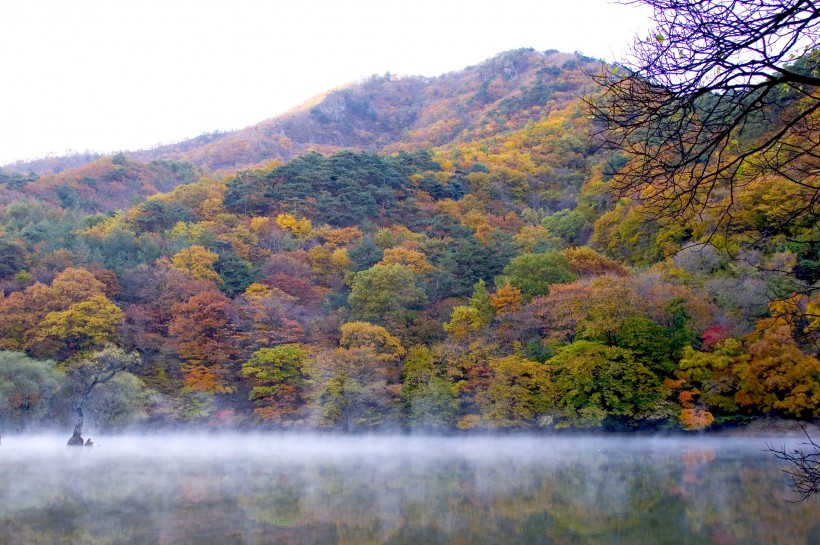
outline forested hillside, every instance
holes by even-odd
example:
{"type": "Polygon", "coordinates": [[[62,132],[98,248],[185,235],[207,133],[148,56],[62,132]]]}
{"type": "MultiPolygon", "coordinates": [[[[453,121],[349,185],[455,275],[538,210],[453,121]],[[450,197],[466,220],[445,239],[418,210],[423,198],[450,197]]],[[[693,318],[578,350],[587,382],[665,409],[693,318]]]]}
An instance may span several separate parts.
{"type": "MultiPolygon", "coordinates": [[[[731,196],[732,229],[725,229],[725,216],[702,214],[675,221],[654,213],[646,193],[614,193],[612,180],[631,158],[592,140],[600,127],[587,108],[599,91],[592,76],[612,69],[576,55],[522,50],[502,54],[480,65],[435,78],[381,76],[325,95],[307,107],[246,130],[158,150],[98,158],[80,167],[45,175],[5,172],[0,180],[0,426],[18,428],[70,420],[78,373],[101,359],[139,356],[139,362],[96,389],[87,404],[98,429],[111,430],[142,423],[366,429],[385,426],[449,429],[533,428],[702,429],[770,416],[807,419],[820,417],[819,311],[820,246],[817,222],[792,212],[813,207],[810,194],[779,176],[739,186],[731,196]]],[[[741,134],[736,146],[765,137],[766,124],[741,134]]]]}

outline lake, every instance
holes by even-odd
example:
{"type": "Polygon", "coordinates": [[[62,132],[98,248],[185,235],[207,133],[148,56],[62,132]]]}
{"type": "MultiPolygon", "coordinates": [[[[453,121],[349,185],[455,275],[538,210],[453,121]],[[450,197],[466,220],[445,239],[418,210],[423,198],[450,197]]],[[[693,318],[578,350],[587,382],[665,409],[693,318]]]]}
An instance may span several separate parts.
{"type": "Polygon", "coordinates": [[[64,436],[3,436],[0,457],[0,544],[219,544],[611,544],[820,545],[820,500],[794,504],[782,463],[766,450],[767,442],[795,444],[800,438],[647,437],[505,436],[457,437],[226,434],[93,437],[95,447],[68,448],[64,436]]]}

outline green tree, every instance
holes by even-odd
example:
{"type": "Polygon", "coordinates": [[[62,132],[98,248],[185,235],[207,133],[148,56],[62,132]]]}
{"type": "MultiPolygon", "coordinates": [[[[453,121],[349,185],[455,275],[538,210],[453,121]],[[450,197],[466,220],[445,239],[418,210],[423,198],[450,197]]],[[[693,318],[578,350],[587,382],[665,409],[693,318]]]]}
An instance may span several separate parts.
{"type": "Polygon", "coordinates": [[[252,265],[245,260],[231,252],[221,252],[214,266],[214,270],[221,280],[220,287],[224,292],[232,296],[242,293],[245,289],[257,279],[257,275],[252,265]]]}
{"type": "Polygon", "coordinates": [[[248,397],[257,407],[254,412],[262,419],[287,424],[298,422],[304,415],[306,400],[306,392],[309,381],[307,366],[309,354],[298,345],[289,344],[270,348],[263,348],[254,352],[242,366],[242,374],[251,379],[253,386],[248,397]]]}
{"type": "Polygon", "coordinates": [[[585,240],[578,240],[583,228],[588,225],[587,219],[581,212],[576,209],[571,210],[564,209],[544,218],[540,224],[552,233],[559,236],[565,244],[583,244],[585,240]]]}
{"type": "Polygon", "coordinates": [[[523,254],[512,259],[504,269],[502,275],[496,278],[496,286],[501,286],[508,283],[515,287],[520,289],[525,300],[529,301],[535,297],[548,294],[550,285],[554,284],[569,283],[575,280],[576,276],[572,272],[568,260],[562,253],[554,251],[538,254],[523,254]]]}
{"type": "Polygon", "coordinates": [[[444,330],[451,336],[456,339],[464,339],[477,333],[490,322],[485,320],[479,310],[473,307],[461,305],[453,308],[449,321],[443,324],[444,330]]]}
{"type": "Polygon", "coordinates": [[[256,170],[254,171],[241,171],[228,180],[227,187],[224,197],[224,205],[229,211],[239,214],[245,214],[255,216],[264,216],[271,210],[271,202],[267,195],[268,182],[265,171],[256,170]]]}
{"type": "Polygon", "coordinates": [[[441,371],[435,364],[432,349],[422,345],[416,345],[409,350],[403,366],[402,377],[401,402],[405,420],[409,425],[430,428],[448,428],[455,422],[458,406],[458,400],[454,397],[451,386],[443,376],[441,371]]]}
{"type": "Polygon", "coordinates": [[[191,220],[191,216],[189,210],[181,203],[156,199],[149,199],[136,206],[134,210],[134,214],[129,219],[137,232],[160,232],[172,229],[179,222],[186,222],[191,220]]]}
{"type": "Polygon", "coordinates": [[[641,363],[636,361],[631,351],[617,347],[610,347],[588,341],[578,341],[559,350],[553,358],[547,361],[552,383],[551,405],[557,409],[557,426],[562,427],[570,426],[589,427],[600,426],[608,419],[613,421],[643,419],[651,417],[661,406],[663,391],[660,379],[641,363]]]}
{"type": "Polygon", "coordinates": [[[355,319],[376,324],[381,324],[395,327],[407,322],[407,310],[418,309],[426,300],[426,294],[418,287],[416,275],[404,265],[377,265],[355,274],[351,283],[351,290],[348,299],[351,309],[351,315],[355,319]]]}
{"type": "Polygon", "coordinates": [[[481,319],[485,324],[489,324],[492,319],[494,311],[491,302],[491,297],[487,289],[483,279],[477,282],[474,286],[473,293],[469,301],[468,306],[477,310],[481,319]]]}
{"type": "Polygon", "coordinates": [[[25,252],[21,246],[4,240],[0,240],[0,280],[11,277],[25,268],[25,252]]]}
{"type": "Polygon", "coordinates": [[[348,255],[353,263],[353,270],[358,272],[369,268],[378,263],[383,258],[383,250],[377,245],[372,236],[365,236],[359,243],[348,251],[348,255]]]}
{"type": "Polygon", "coordinates": [[[444,253],[438,264],[447,274],[444,281],[448,287],[448,295],[458,297],[469,295],[477,282],[482,280],[486,283],[491,283],[515,254],[516,250],[510,238],[500,233],[493,235],[487,244],[480,242],[471,234],[458,238],[459,242],[444,253]]]}
{"type": "MultiPolygon", "coordinates": [[[[735,368],[735,364],[744,352],[740,341],[729,338],[718,344],[712,352],[700,352],[691,347],[684,348],[677,375],[680,382],[678,396],[682,409],[699,409],[707,412],[719,423],[737,417],[738,405],[735,399],[738,386],[738,378],[735,368]]],[[[693,428],[685,422],[685,418],[681,418],[684,427],[693,428]]],[[[700,425],[699,429],[706,426],[700,425]]]]}
{"type": "Polygon", "coordinates": [[[678,346],[673,341],[672,332],[667,328],[644,316],[630,316],[625,319],[616,335],[616,345],[632,351],[636,358],[645,364],[655,372],[668,375],[677,368],[677,364],[682,346],[678,346]]]}
{"type": "Polygon", "coordinates": [[[9,426],[20,431],[27,426],[38,423],[48,415],[51,408],[51,402],[63,381],[63,375],[56,367],[55,363],[49,360],[43,361],[32,359],[21,352],[0,351],[0,424],[4,427],[9,426]]]}

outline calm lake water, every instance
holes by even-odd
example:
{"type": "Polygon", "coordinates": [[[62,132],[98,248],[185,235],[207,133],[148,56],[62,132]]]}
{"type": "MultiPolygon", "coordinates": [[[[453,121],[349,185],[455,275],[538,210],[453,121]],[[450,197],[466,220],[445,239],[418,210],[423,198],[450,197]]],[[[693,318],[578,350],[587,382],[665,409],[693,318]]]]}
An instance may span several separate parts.
{"type": "Polygon", "coordinates": [[[820,545],[820,500],[795,504],[781,463],[765,450],[767,442],[794,444],[799,438],[733,438],[499,437],[453,438],[263,435],[213,435],[207,436],[95,437],[95,447],[67,448],[67,436],[4,437],[0,452],[0,543],[5,544],[355,544],[669,544],[820,545]]]}

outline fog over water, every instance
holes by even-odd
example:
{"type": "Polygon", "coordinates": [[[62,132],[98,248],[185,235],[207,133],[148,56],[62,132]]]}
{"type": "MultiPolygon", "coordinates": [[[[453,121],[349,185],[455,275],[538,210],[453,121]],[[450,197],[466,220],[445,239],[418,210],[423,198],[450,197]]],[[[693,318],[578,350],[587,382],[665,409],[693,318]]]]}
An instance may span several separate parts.
{"type": "Polygon", "coordinates": [[[663,438],[631,437],[557,437],[501,436],[454,437],[270,434],[167,435],[93,437],[94,447],[66,447],[67,436],[4,436],[0,451],[0,543],[194,543],[198,544],[265,543],[555,543],[566,544],[621,543],[820,544],[820,501],[795,504],[781,465],[766,449],[767,442],[794,444],[800,439],[693,437],[663,438]]]}

